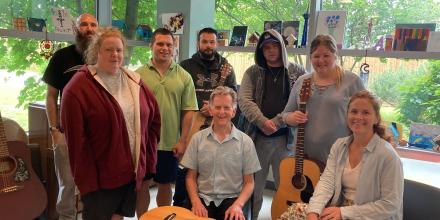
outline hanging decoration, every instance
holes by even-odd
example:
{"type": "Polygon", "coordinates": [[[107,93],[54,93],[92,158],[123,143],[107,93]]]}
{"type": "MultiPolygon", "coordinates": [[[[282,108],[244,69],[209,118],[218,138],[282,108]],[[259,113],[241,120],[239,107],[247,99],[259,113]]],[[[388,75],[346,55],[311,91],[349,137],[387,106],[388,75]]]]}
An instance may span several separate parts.
{"type": "Polygon", "coordinates": [[[309,6],[308,4],[307,11],[303,14],[304,20],[304,24],[302,37],[301,42],[301,46],[302,48],[306,47],[307,41],[308,24],[309,14],[309,6]]]}
{"type": "Polygon", "coordinates": [[[44,56],[46,60],[47,59],[48,59],[53,55],[54,51],[54,43],[48,39],[48,33],[46,27],[45,29],[45,40],[41,41],[39,45],[40,51],[40,55],[44,56]]]}
{"type": "MultiPolygon", "coordinates": [[[[360,67],[360,77],[365,87],[368,87],[368,82],[370,70],[369,69],[370,66],[369,65],[367,62],[368,49],[365,49],[365,53],[364,62],[360,67]]],[[[373,23],[371,18],[368,24],[368,32],[365,38],[365,46],[366,48],[368,44],[369,45],[371,37],[373,23]]]]}

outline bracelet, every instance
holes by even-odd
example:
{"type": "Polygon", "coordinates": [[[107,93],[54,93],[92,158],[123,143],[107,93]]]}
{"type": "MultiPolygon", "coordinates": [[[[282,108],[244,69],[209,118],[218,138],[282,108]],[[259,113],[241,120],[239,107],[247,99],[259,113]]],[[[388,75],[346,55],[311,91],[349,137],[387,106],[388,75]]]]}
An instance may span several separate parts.
{"type": "Polygon", "coordinates": [[[49,131],[52,132],[57,131],[63,133],[60,127],[61,126],[49,126],[49,131]]]}

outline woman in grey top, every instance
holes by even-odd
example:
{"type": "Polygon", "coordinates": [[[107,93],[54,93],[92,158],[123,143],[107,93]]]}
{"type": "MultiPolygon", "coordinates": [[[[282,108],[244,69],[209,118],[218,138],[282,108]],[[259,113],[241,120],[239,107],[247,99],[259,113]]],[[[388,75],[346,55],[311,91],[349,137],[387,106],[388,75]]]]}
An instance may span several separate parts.
{"type": "Polygon", "coordinates": [[[346,127],[346,119],[345,115],[349,98],[356,92],[364,89],[362,82],[358,76],[348,71],[344,71],[337,63],[337,49],[335,39],[329,35],[318,35],[311,43],[311,60],[314,71],[312,73],[301,76],[295,83],[291,91],[288,102],[284,110],[283,117],[283,121],[289,126],[295,126],[300,123],[306,123],[305,128],[305,153],[309,158],[325,163],[331,146],[337,138],[345,137],[350,133],[346,127]],[[305,114],[299,111],[299,96],[304,79],[311,79],[311,88],[312,94],[308,100],[305,114]]]}

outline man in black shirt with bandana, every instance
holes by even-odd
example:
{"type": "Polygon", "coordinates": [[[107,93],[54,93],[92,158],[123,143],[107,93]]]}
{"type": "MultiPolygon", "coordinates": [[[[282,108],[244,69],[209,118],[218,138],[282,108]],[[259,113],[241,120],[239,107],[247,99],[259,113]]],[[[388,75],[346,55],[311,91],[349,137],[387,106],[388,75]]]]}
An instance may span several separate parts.
{"type": "Polygon", "coordinates": [[[42,79],[47,84],[46,105],[46,113],[48,118],[49,128],[51,134],[54,153],[54,157],[55,171],[57,176],[59,188],[57,203],[57,210],[60,220],[67,219],[76,219],[76,209],[75,186],[71,172],[64,135],[59,128],[58,105],[63,89],[71,78],[84,63],[83,55],[89,44],[98,26],[96,18],[90,14],[81,14],[76,21],[76,25],[75,44],[69,46],[59,50],[52,57],[46,69],[42,79]]]}

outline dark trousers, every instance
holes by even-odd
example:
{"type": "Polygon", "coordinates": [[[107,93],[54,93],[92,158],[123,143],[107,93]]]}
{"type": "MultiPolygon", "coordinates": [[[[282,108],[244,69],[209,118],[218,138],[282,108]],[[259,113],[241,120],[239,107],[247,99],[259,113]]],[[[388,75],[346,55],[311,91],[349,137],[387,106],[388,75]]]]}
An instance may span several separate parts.
{"type": "Polygon", "coordinates": [[[236,199],[237,198],[227,198],[229,199],[224,199],[218,207],[215,206],[214,202],[212,202],[208,205],[206,205],[202,198],[202,201],[206,208],[208,212],[208,216],[209,218],[213,218],[217,220],[224,220],[226,210],[233,204],[236,199]]]}
{"type": "Polygon", "coordinates": [[[173,206],[175,206],[184,207],[187,202],[187,198],[188,198],[185,181],[186,175],[187,174],[187,170],[185,167],[184,169],[178,168],[175,185],[175,190],[173,198],[173,206]]]}
{"type": "Polygon", "coordinates": [[[102,189],[82,195],[81,198],[83,205],[82,220],[106,220],[111,219],[113,214],[117,214],[128,217],[133,217],[135,214],[136,202],[136,198],[135,183],[131,182],[120,187],[112,189],[102,189]]]}
{"type": "MultiPolygon", "coordinates": [[[[205,204],[204,199],[200,198],[203,204],[207,210],[208,212],[208,217],[211,218],[218,220],[224,220],[226,210],[234,203],[237,198],[232,198],[224,199],[221,204],[217,207],[215,205],[212,201],[209,205],[205,204]]],[[[247,215],[250,213],[249,207],[250,209],[250,206],[247,202],[243,208],[243,212],[246,219],[249,220],[251,215],[247,215]]],[[[190,202],[185,203],[185,208],[191,210],[192,207],[190,202]]]]}

